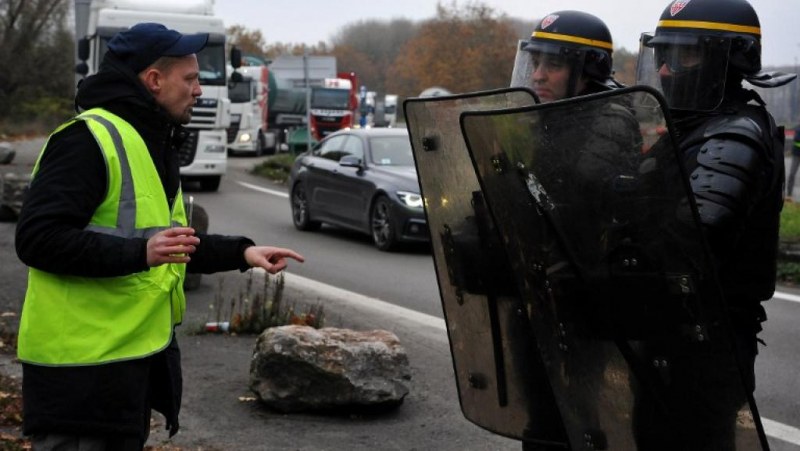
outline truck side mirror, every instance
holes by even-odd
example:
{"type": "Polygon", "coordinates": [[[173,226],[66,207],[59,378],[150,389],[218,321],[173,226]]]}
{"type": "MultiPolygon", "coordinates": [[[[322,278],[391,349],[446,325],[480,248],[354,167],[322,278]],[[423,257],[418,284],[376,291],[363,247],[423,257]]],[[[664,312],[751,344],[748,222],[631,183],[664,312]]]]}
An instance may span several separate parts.
{"type": "Polygon", "coordinates": [[[230,62],[233,68],[237,68],[241,67],[242,54],[240,49],[233,45],[230,50],[230,62]]]}
{"type": "Polygon", "coordinates": [[[78,42],[77,51],[78,57],[81,61],[85,61],[89,59],[90,49],[90,42],[88,38],[81,38],[78,42]]]}
{"type": "Polygon", "coordinates": [[[243,77],[242,74],[234,70],[234,72],[232,72],[230,80],[234,85],[243,81],[243,77]]]}

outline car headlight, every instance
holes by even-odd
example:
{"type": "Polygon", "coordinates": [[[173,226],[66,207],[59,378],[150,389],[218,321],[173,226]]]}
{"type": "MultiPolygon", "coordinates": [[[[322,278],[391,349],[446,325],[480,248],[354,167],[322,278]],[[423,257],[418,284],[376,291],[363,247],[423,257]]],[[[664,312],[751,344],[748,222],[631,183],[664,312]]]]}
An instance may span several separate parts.
{"type": "Polygon", "coordinates": [[[398,191],[397,194],[402,203],[409,207],[416,208],[423,208],[423,203],[422,198],[420,194],[410,192],[398,191]]]}

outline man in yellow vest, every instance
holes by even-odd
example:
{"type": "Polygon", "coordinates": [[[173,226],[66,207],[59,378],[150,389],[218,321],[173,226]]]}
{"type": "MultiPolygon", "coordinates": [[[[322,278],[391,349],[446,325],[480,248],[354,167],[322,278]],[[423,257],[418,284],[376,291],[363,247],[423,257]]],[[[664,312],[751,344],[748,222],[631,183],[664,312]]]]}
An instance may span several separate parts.
{"type": "Polygon", "coordinates": [[[285,268],[289,258],[302,262],[304,257],[289,249],[256,245],[246,237],[197,234],[187,223],[180,185],[178,150],[186,134],[181,125],[189,122],[196,97],[201,95],[196,54],[206,46],[208,34],[184,35],[155,23],[141,23],[112,37],[98,73],[85,79],[79,87],[75,103],[83,112],[53,132],[40,155],[17,226],[16,245],[19,258],[30,267],[28,289],[20,322],[18,356],[23,365],[24,434],[32,435],[35,450],[141,450],[147,440],[151,408],[164,414],[171,434],[177,433],[182,385],[179,350],[173,328],[182,322],[185,305],[183,279],[186,271],[203,273],[260,267],[273,274],[285,268]]]}

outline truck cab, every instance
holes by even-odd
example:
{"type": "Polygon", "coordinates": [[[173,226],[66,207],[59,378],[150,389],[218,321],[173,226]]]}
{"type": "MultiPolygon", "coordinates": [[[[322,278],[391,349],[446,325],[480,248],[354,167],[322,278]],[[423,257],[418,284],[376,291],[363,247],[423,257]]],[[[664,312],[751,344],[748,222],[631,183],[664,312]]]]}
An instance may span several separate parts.
{"type": "Polygon", "coordinates": [[[352,127],[354,123],[354,114],[351,103],[352,82],[348,79],[336,78],[325,78],[322,86],[312,88],[310,117],[312,137],[317,141],[334,132],[343,129],[352,127]]]}
{"type": "Polygon", "coordinates": [[[276,147],[276,134],[268,130],[268,99],[269,95],[268,82],[269,73],[266,66],[260,65],[258,66],[243,66],[236,71],[243,77],[238,81],[231,77],[228,88],[231,105],[231,123],[227,131],[227,146],[230,153],[244,153],[253,154],[257,156],[268,151],[274,151],[276,147]]]}
{"type": "Polygon", "coordinates": [[[153,0],[90,0],[76,3],[76,36],[81,37],[78,45],[80,62],[76,69],[79,76],[87,76],[96,72],[108,48],[107,43],[116,33],[141,22],[156,22],[183,33],[209,33],[208,45],[197,55],[200,71],[199,81],[202,87],[203,95],[197,98],[190,123],[186,125],[190,135],[179,152],[180,171],[183,181],[198,181],[202,190],[216,191],[227,168],[226,129],[230,123],[230,102],[228,98],[228,84],[225,45],[225,29],[222,19],[212,14],[213,0],[199,0],[177,4],[153,0]]]}

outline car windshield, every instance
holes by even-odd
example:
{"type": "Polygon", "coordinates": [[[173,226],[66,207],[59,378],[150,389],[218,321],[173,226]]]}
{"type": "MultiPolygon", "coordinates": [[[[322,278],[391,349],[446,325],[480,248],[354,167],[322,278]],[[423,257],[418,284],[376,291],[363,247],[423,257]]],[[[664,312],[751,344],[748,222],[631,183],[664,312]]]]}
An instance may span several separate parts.
{"type": "Polygon", "coordinates": [[[412,149],[408,137],[404,136],[386,136],[384,137],[373,137],[369,138],[371,150],[371,160],[373,164],[380,166],[414,166],[414,161],[412,153],[412,149]]]}

